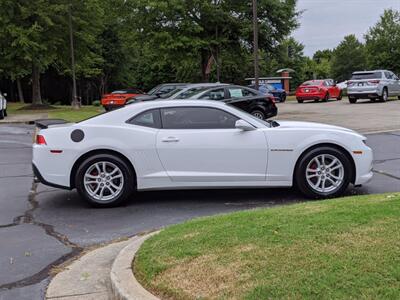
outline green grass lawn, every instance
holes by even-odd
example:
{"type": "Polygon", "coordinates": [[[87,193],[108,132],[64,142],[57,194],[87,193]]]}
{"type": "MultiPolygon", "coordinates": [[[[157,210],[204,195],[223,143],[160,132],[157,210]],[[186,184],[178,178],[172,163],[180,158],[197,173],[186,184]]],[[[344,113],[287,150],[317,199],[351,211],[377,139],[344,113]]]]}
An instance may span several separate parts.
{"type": "Polygon", "coordinates": [[[27,110],[21,109],[28,104],[12,103],[8,103],[7,112],[8,110],[9,115],[22,114],[26,114],[47,113],[49,118],[64,119],[71,122],[76,122],[93,116],[100,113],[104,112],[104,109],[102,107],[88,106],[83,106],[78,110],[74,110],[71,106],[67,106],[53,105],[54,109],[32,110],[27,110]]]}
{"type": "Polygon", "coordinates": [[[251,210],[225,215],[198,219],[170,227],[145,242],[139,252],[134,262],[134,272],[141,283],[152,292],[166,299],[400,299],[400,194],[377,195],[359,196],[264,209],[251,210]]]}

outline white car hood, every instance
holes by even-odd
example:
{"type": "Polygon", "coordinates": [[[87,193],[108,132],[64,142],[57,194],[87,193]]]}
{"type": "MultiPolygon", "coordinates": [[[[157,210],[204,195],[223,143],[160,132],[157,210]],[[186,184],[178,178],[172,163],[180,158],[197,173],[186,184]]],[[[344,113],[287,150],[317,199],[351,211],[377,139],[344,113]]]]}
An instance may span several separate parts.
{"type": "Polygon", "coordinates": [[[359,135],[358,133],[353,130],[346,128],[338,126],[319,123],[310,122],[292,121],[277,121],[280,125],[280,126],[276,128],[287,128],[300,129],[302,128],[307,129],[332,130],[353,133],[359,135]]]}

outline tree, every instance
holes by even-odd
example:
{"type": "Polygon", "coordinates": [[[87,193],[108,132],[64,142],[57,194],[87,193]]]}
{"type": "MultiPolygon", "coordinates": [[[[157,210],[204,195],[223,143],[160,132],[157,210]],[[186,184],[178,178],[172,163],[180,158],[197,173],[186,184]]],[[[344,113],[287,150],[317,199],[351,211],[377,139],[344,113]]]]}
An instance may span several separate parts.
{"type": "Polygon", "coordinates": [[[365,48],[363,44],[357,40],[356,35],[347,35],[344,39],[333,52],[331,67],[333,76],[336,80],[341,81],[348,80],[351,76],[352,72],[359,70],[364,70],[366,67],[366,61],[365,48]]]}
{"type": "MultiPolygon", "coordinates": [[[[130,14],[129,24],[135,29],[141,48],[149,54],[158,57],[157,66],[171,75],[182,74],[178,70],[192,62],[197,62],[202,81],[210,80],[209,70],[213,63],[218,62],[216,69],[221,71],[221,80],[224,80],[223,66],[226,62],[223,56],[229,53],[228,58],[235,49],[241,52],[239,56],[246,60],[252,49],[253,32],[252,27],[252,7],[250,1],[222,0],[194,0],[190,1],[180,0],[132,0],[127,2],[130,14]]],[[[275,48],[297,25],[296,0],[276,1],[258,0],[259,33],[259,47],[267,52],[275,48]]],[[[242,74],[243,78],[248,74],[242,74]]],[[[242,63],[248,64],[247,60],[242,63]]]]}
{"type": "Polygon", "coordinates": [[[384,12],[377,24],[371,28],[365,36],[368,62],[370,68],[381,69],[389,69],[397,73],[400,73],[400,66],[398,62],[400,61],[400,12],[392,9],[389,9],[384,11],[384,12]]]}

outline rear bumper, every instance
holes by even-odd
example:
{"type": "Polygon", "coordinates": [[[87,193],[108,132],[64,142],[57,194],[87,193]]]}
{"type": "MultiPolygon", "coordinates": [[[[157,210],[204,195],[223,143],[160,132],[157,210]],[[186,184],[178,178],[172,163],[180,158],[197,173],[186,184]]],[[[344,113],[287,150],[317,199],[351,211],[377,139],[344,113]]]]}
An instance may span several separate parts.
{"type": "Polygon", "coordinates": [[[350,98],[367,99],[373,98],[377,98],[381,95],[377,95],[379,94],[375,92],[368,93],[350,92],[348,92],[348,97],[350,98]]]}
{"type": "Polygon", "coordinates": [[[49,182],[50,181],[45,180],[39,170],[34,163],[32,163],[32,167],[34,175],[34,178],[35,182],[39,182],[45,185],[57,188],[71,190],[71,188],[70,187],[57,184],[49,182]]]}
{"type": "Polygon", "coordinates": [[[278,108],[276,106],[270,109],[270,110],[266,112],[266,119],[276,116],[277,116],[278,112],[278,108]]]}

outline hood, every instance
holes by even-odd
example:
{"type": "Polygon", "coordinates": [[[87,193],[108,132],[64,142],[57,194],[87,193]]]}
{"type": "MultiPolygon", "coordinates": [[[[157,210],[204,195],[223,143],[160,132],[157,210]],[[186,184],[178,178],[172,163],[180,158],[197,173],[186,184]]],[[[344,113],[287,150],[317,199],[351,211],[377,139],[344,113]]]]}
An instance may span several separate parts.
{"type": "Polygon", "coordinates": [[[361,135],[354,131],[354,130],[338,126],[319,123],[310,122],[292,121],[281,121],[277,120],[277,122],[281,125],[277,128],[281,128],[308,129],[320,129],[333,130],[352,133],[356,134],[361,136],[361,135]]]}

